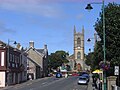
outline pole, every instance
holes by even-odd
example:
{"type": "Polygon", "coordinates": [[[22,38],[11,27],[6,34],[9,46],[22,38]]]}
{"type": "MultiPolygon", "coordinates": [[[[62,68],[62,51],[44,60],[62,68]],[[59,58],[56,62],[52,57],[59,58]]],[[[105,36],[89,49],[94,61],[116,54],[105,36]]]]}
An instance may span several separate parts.
{"type": "Polygon", "coordinates": [[[8,43],[7,48],[8,46],[7,57],[7,74],[6,72],[7,76],[7,82],[6,82],[8,87],[9,83],[9,73],[8,69],[9,65],[9,44],[10,40],[8,38],[8,43]]]}
{"type": "MultiPolygon", "coordinates": [[[[105,18],[104,5],[104,0],[102,1],[103,5],[102,7],[103,13],[103,46],[104,58],[104,63],[106,63],[106,54],[105,50],[106,52],[105,47],[105,18]]],[[[104,83],[104,90],[106,90],[107,86],[106,88],[106,71],[104,69],[103,75],[104,73],[103,77],[104,83]]]]}

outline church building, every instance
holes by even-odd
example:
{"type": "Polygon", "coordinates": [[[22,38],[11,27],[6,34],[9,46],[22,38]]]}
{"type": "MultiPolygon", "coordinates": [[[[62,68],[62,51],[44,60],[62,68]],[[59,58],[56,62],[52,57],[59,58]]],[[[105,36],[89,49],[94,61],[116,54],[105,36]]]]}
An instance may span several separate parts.
{"type": "Polygon", "coordinates": [[[84,54],[85,56],[84,51],[84,27],[82,27],[82,32],[81,33],[76,31],[76,27],[74,25],[74,45],[73,50],[74,48],[74,54],[70,56],[69,57],[69,62],[70,60],[69,65],[71,66],[72,72],[74,70],[78,71],[82,71],[85,70],[85,61],[84,54]]]}
{"type": "Polygon", "coordinates": [[[73,68],[79,70],[77,71],[84,70],[84,27],[82,27],[82,33],[78,32],[76,32],[76,29],[74,25],[74,56],[75,66],[74,67],[76,68],[73,68]]]}

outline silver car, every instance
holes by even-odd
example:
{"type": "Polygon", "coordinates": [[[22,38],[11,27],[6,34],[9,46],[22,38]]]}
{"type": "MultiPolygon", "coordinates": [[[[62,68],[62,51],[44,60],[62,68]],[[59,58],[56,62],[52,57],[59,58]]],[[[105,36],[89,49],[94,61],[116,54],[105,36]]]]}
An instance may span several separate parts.
{"type": "Polygon", "coordinates": [[[87,85],[88,83],[88,79],[86,77],[82,76],[80,76],[78,82],[78,84],[83,84],[87,85]]]}

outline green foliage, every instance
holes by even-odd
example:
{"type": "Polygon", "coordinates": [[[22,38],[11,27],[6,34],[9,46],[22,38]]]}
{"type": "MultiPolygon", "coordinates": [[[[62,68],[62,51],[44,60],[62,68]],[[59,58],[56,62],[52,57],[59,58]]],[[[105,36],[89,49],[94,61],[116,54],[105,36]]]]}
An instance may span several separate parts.
{"type": "Polygon", "coordinates": [[[90,53],[89,52],[87,56],[86,54],[86,60],[85,61],[86,65],[91,66],[92,66],[93,56],[93,52],[90,53]]]}
{"type": "Polygon", "coordinates": [[[49,56],[49,67],[55,69],[60,66],[64,63],[68,63],[68,61],[66,57],[66,56],[69,54],[64,51],[56,51],[55,53],[51,53],[49,56]]]}
{"type": "MultiPolygon", "coordinates": [[[[113,66],[117,64],[120,65],[120,5],[114,3],[110,3],[106,6],[105,7],[105,36],[106,36],[105,40],[107,41],[105,41],[106,47],[105,45],[106,51],[106,59],[108,62],[109,60],[112,66],[113,64],[113,66]]],[[[98,18],[94,26],[97,33],[101,39],[101,41],[97,43],[95,48],[94,55],[94,61],[95,65],[97,65],[98,67],[100,61],[103,61],[103,46],[102,48],[103,42],[103,14],[102,11],[100,14],[100,18],[98,18]]]]}

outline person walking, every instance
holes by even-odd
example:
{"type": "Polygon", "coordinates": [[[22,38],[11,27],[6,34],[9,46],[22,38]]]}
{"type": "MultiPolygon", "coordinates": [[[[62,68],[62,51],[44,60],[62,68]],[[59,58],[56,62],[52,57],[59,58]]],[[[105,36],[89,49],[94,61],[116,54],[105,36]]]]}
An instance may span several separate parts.
{"type": "Polygon", "coordinates": [[[100,90],[100,79],[98,77],[96,83],[97,85],[97,89],[100,90]]]}

